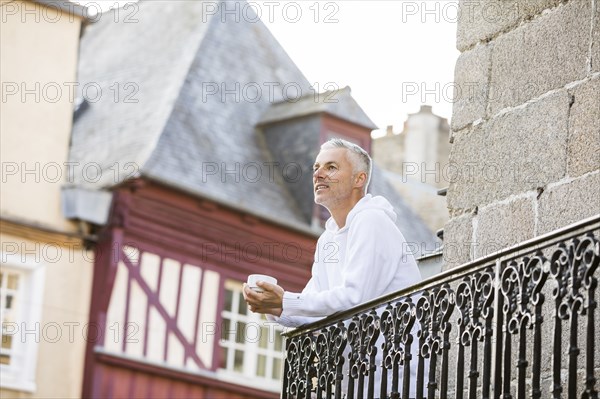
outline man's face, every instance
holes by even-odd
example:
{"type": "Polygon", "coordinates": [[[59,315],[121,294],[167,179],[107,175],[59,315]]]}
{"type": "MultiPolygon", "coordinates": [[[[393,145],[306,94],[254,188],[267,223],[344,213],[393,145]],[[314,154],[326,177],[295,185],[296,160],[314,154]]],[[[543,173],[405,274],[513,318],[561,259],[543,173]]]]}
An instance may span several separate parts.
{"type": "Polygon", "coordinates": [[[313,169],[313,184],[315,199],[315,203],[322,205],[331,210],[351,200],[351,195],[353,187],[353,166],[347,158],[347,149],[343,148],[329,148],[323,150],[317,155],[313,169]]]}

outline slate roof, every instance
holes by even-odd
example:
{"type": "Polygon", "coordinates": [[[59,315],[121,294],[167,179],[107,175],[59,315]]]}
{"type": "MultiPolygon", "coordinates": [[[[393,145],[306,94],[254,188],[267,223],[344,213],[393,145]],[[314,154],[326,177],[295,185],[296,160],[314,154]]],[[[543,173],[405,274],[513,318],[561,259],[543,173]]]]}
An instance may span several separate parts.
{"type": "MultiPolygon", "coordinates": [[[[315,112],[327,112],[367,127],[376,127],[352,98],[348,88],[339,91],[339,102],[333,105],[306,100],[314,95],[308,81],[264,25],[246,18],[235,21],[234,16],[217,14],[205,15],[202,1],[152,1],[139,2],[135,15],[108,13],[88,28],[80,44],[79,94],[87,98],[89,107],[78,114],[73,127],[69,160],[77,164],[74,185],[97,189],[106,189],[132,177],[142,176],[200,197],[208,198],[289,227],[316,234],[298,207],[299,201],[312,201],[312,198],[294,198],[285,184],[261,133],[255,127],[260,124],[289,114],[283,85],[293,86],[301,97],[292,108],[315,112]]],[[[387,183],[378,177],[374,179],[373,192],[385,194],[398,207],[399,221],[407,238],[430,241],[436,238],[415,214],[410,212],[387,183]]]]}
{"type": "Polygon", "coordinates": [[[79,76],[80,88],[88,86],[88,97],[98,84],[104,95],[78,117],[74,124],[70,160],[81,165],[99,165],[102,169],[101,178],[96,181],[96,167],[90,167],[75,173],[77,184],[110,187],[130,177],[142,175],[177,188],[304,229],[307,224],[283,185],[268,176],[270,157],[253,128],[259,117],[270,104],[269,100],[278,101],[284,98],[281,87],[272,90],[262,82],[294,85],[307,93],[311,85],[260,21],[254,23],[241,19],[240,23],[233,22],[233,17],[223,22],[219,14],[205,15],[201,1],[141,1],[134,17],[139,22],[127,23],[122,10],[119,18],[112,12],[105,15],[87,31],[81,43],[79,76]],[[257,86],[262,98],[257,102],[246,101],[245,95],[254,99],[257,86]],[[263,178],[255,182],[256,166],[263,178]],[[121,92],[117,102],[113,97],[117,87],[121,92]],[[236,93],[227,94],[223,89],[236,93]]]}
{"type": "Polygon", "coordinates": [[[372,178],[369,189],[370,194],[384,196],[392,204],[397,215],[396,224],[404,236],[409,248],[417,258],[425,254],[438,248],[440,241],[431,231],[418,215],[404,202],[399,194],[390,183],[386,176],[385,170],[381,169],[375,164],[373,166],[372,178]]]}

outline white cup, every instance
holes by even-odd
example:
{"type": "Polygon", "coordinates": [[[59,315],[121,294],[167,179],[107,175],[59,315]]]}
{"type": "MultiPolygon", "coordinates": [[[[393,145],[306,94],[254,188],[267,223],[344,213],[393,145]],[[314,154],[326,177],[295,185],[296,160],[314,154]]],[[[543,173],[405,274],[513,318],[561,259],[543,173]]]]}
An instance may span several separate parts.
{"type": "Polygon", "coordinates": [[[273,277],[267,275],[257,274],[253,274],[248,276],[248,278],[247,283],[250,288],[256,292],[264,292],[263,288],[258,287],[256,283],[259,281],[261,281],[276,285],[278,280],[273,277]]]}

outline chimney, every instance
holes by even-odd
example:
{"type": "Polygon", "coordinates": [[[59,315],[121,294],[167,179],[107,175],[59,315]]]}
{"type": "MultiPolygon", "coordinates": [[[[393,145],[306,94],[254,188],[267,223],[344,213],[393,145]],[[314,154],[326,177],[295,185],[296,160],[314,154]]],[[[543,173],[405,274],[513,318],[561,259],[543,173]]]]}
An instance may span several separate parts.
{"type": "Polygon", "coordinates": [[[386,129],[386,136],[393,136],[394,132],[393,134],[393,125],[388,125],[386,129]]]}
{"type": "Polygon", "coordinates": [[[428,105],[421,105],[419,113],[425,113],[432,114],[432,106],[428,105]]]}

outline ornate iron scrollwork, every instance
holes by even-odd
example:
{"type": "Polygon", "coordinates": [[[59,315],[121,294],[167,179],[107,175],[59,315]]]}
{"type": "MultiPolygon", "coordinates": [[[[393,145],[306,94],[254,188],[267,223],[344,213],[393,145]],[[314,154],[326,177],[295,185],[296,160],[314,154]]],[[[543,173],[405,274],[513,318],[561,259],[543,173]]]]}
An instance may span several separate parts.
{"type": "Polygon", "coordinates": [[[349,368],[348,397],[354,397],[354,381],[357,380],[357,392],[360,398],[364,390],[364,378],[369,377],[367,392],[368,397],[373,397],[376,365],[375,359],[377,352],[376,342],[380,334],[379,325],[379,317],[374,309],[370,312],[361,314],[357,316],[353,317],[348,327],[348,342],[351,348],[349,355],[349,368]]]}
{"type": "Polygon", "coordinates": [[[391,391],[389,396],[392,399],[400,398],[399,381],[400,366],[402,366],[402,379],[403,383],[402,390],[402,398],[408,397],[410,380],[410,365],[413,354],[411,352],[411,345],[413,341],[412,330],[416,320],[416,315],[415,306],[412,302],[411,298],[407,298],[406,301],[397,302],[394,306],[388,304],[381,316],[380,322],[382,335],[384,336],[385,341],[382,345],[383,355],[382,369],[381,392],[380,397],[388,397],[387,388],[387,372],[392,371],[392,382],[391,391]]]}
{"type": "Polygon", "coordinates": [[[316,338],[317,374],[317,398],[321,399],[324,392],[326,398],[330,398],[333,393],[336,399],[341,398],[342,384],[343,377],[342,370],[344,362],[344,353],[347,343],[346,329],[343,322],[341,322],[336,325],[325,328],[319,332],[316,338]]]}
{"type": "MultiPolygon", "coordinates": [[[[456,303],[460,311],[460,315],[456,322],[459,327],[459,343],[457,361],[457,390],[456,395],[457,399],[462,398],[463,392],[464,360],[464,347],[471,347],[469,378],[469,399],[477,398],[477,391],[479,372],[477,368],[478,362],[478,342],[484,342],[484,359],[491,359],[491,352],[492,322],[494,314],[493,304],[494,296],[494,273],[490,267],[483,272],[468,276],[459,284],[456,290],[456,303]]],[[[483,362],[482,395],[484,399],[490,397],[491,361],[483,362]]]]}
{"type": "Polygon", "coordinates": [[[597,380],[597,335],[598,331],[596,294],[600,261],[600,243],[598,239],[599,218],[592,223],[549,235],[505,251],[495,257],[461,267],[455,275],[449,273],[418,288],[408,289],[406,295],[393,294],[360,307],[355,311],[324,319],[311,330],[288,334],[283,398],[405,398],[413,397],[412,387],[416,386],[415,398],[503,398],[598,399],[597,380]],[[540,383],[546,377],[542,362],[543,358],[552,359],[553,387],[540,383]],[[415,355],[417,361],[415,382],[413,368],[415,355]],[[551,290],[554,301],[545,300],[551,290]],[[457,327],[456,333],[451,336],[452,325],[457,327]],[[546,336],[553,333],[552,342],[546,336]]]}
{"type": "Polygon", "coordinates": [[[504,315],[503,331],[504,335],[504,363],[503,390],[506,396],[510,391],[511,371],[510,363],[511,359],[511,335],[519,335],[518,356],[518,376],[517,393],[519,398],[525,398],[526,382],[526,370],[529,364],[526,354],[527,342],[526,329],[534,329],[533,360],[533,370],[537,370],[532,381],[532,398],[541,398],[540,380],[541,356],[541,337],[542,305],[544,301],[544,296],[541,292],[548,275],[545,265],[548,261],[539,250],[532,258],[524,257],[518,260],[512,260],[505,267],[501,274],[500,286],[504,299],[503,311],[504,315]]]}
{"type": "MultiPolygon", "coordinates": [[[[448,354],[450,347],[449,335],[451,330],[451,324],[449,320],[455,306],[454,292],[450,288],[448,284],[444,284],[430,291],[424,292],[417,302],[416,311],[417,319],[421,325],[421,330],[416,334],[419,338],[421,359],[419,359],[418,380],[424,379],[424,359],[430,359],[427,397],[432,398],[436,397],[435,392],[439,386],[436,378],[437,358],[441,355],[441,375],[439,383],[440,396],[446,398],[448,389],[448,354]]],[[[421,384],[417,384],[417,398],[423,397],[421,384]]]]}
{"type": "MultiPolygon", "coordinates": [[[[597,285],[597,279],[594,275],[600,261],[600,255],[599,242],[593,234],[589,233],[582,240],[574,239],[567,245],[562,242],[552,256],[550,263],[550,272],[556,283],[553,293],[555,301],[554,352],[560,353],[562,337],[562,321],[566,319],[569,323],[569,332],[568,397],[575,397],[577,389],[577,358],[580,352],[577,341],[578,326],[578,316],[587,315],[587,324],[586,377],[585,390],[583,398],[598,398],[598,392],[595,388],[594,365],[594,331],[596,327],[594,323],[594,313],[597,305],[595,301],[595,292],[597,285]]],[[[555,356],[553,364],[554,385],[553,394],[554,398],[561,398],[562,384],[560,379],[561,365],[560,356],[555,356]]]]}
{"type": "Polygon", "coordinates": [[[287,352],[285,368],[285,377],[288,382],[287,387],[286,397],[291,398],[302,398],[311,399],[312,379],[315,374],[315,369],[314,365],[315,353],[314,343],[311,336],[299,336],[288,341],[287,348],[287,352]]]}

